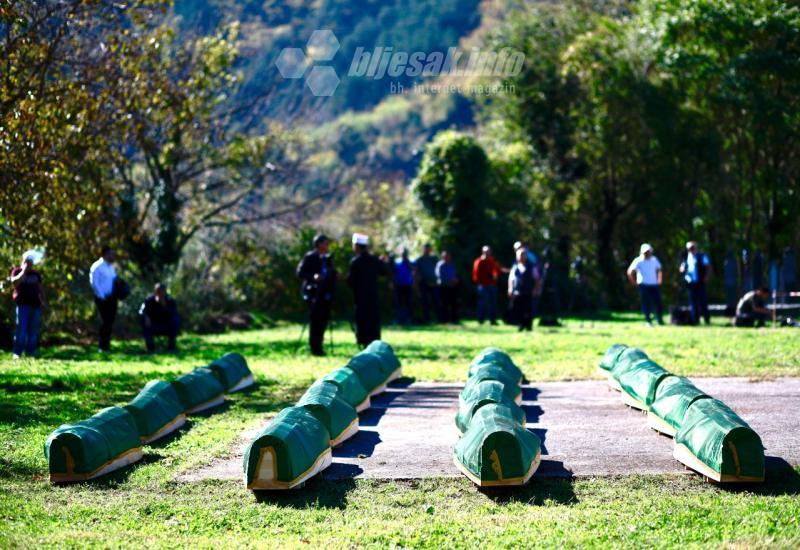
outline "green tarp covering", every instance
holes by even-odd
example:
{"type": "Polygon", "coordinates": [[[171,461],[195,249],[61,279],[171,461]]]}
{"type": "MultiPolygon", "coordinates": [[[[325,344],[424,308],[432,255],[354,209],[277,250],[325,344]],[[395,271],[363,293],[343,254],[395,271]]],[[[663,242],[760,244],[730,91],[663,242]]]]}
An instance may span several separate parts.
{"type": "Polygon", "coordinates": [[[611,371],[615,365],[620,356],[620,355],[629,347],[623,344],[613,344],[605,353],[600,362],[599,367],[604,370],[611,371]]]}
{"type": "Polygon", "coordinates": [[[387,380],[394,370],[390,364],[385,363],[381,356],[372,352],[362,351],[351,358],[346,366],[356,372],[364,387],[371,393],[381,386],[385,384],[387,380]]]}
{"type": "Polygon", "coordinates": [[[111,471],[108,467],[113,462],[140,448],[140,436],[134,417],[125,409],[118,407],[110,407],[100,411],[89,419],[73,424],[62,425],[49,436],[45,444],[45,454],[48,461],[52,481],[62,481],[88,479],[100,470],[111,471]]]}
{"type": "Polygon", "coordinates": [[[511,374],[500,366],[491,365],[482,365],[475,369],[474,373],[467,381],[464,388],[460,394],[462,403],[470,401],[475,393],[477,385],[485,380],[494,380],[504,384],[505,393],[511,400],[516,402],[520,399],[521,389],[518,384],[518,380],[511,374]]]}
{"type": "Polygon", "coordinates": [[[216,405],[218,400],[225,392],[225,388],[209,368],[198,368],[190,372],[179,377],[172,382],[185,411],[190,413],[207,407],[216,405]]]}
{"type": "Polygon", "coordinates": [[[612,376],[618,381],[622,373],[630,368],[638,362],[649,358],[645,352],[638,348],[628,347],[621,353],[611,370],[612,376]]]}
{"type": "Polygon", "coordinates": [[[668,376],[657,386],[655,397],[650,407],[649,414],[655,415],[675,430],[679,429],[683,424],[687,410],[692,403],[699,399],[711,399],[705,393],[700,390],[687,378],[675,376],[668,376]]]}
{"type": "Polygon", "coordinates": [[[310,387],[296,404],[307,409],[327,428],[330,437],[332,446],[337,444],[354,435],[358,428],[358,416],[355,408],[340,397],[339,389],[337,385],[331,382],[319,381],[310,387]]]}
{"type": "Polygon", "coordinates": [[[678,431],[675,440],[677,444],[682,445],[690,451],[699,462],[719,474],[723,482],[728,478],[738,478],[742,480],[761,480],[764,476],[764,458],[763,447],[760,437],[733,411],[723,403],[715,399],[703,399],[694,401],[688,409],[684,423],[678,431]]]}
{"type": "Polygon", "coordinates": [[[380,356],[383,360],[385,365],[390,368],[392,372],[393,372],[401,366],[399,359],[396,356],[391,345],[381,340],[375,340],[368,345],[363,351],[374,353],[380,356]]]}
{"type": "Polygon", "coordinates": [[[243,463],[247,487],[251,489],[288,489],[303,481],[324,468],[329,463],[330,451],[330,441],[328,432],[323,425],[310,411],[303,407],[291,407],[281,411],[265,429],[254,439],[245,452],[243,463]]]}
{"type": "Polygon", "coordinates": [[[347,367],[343,367],[335,370],[321,379],[335,384],[339,387],[339,396],[356,409],[361,410],[366,407],[369,403],[368,399],[369,393],[362,383],[355,371],[347,367]]]}
{"type": "Polygon", "coordinates": [[[525,413],[505,392],[505,385],[501,382],[490,380],[486,380],[476,384],[470,394],[470,400],[461,402],[456,418],[456,424],[461,432],[466,431],[472,418],[480,408],[491,403],[505,405],[511,412],[512,418],[524,427],[526,419],[525,413]]]}
{"type": "Polygon", "coordinates": [[[621,372],[618,381],[623,390],[635,400],[641,403],[648,408],[655,399],[656,391],[661,381],[669,376],[668,372],[650,359],[644,359],[635,363],[629,368],[621,372]]]}
{"type": "Polygon", "coordinates": [[[174,424],[183,417],[184,408],[173,385],[163,381],[155,380],[147,383],[130,404],[123,406],[135,419],[139,435],[142,441],[151,441],[159,435],[166,435],[167,431],[162,434],[158,433],[174,424]]]}
{"type": "Polygon", "coordinates": [[[489,404],[480,408],[473,417],[467,430],[455,446],[454,455],[457,464],[472,481],[482,486],[521,485],[528,481],[538,465],[540,450],[540,441],[538,437],[523,427],[514,419],[512,411],[504,405],[489,404]]]}
{"type": "Polygon", "coordinates": [[[511,358],[506,353],[499,349],[490,347],[483,350],[474,358],[469,367],[468,372],[468,376],[472,376],[481,365],[495,365],[500,367],[507,371],[510,376],[518,383],[522,381],[523,377],[522,371],[516,366],[511,358]]]}
{"type": "Polygon", "coordinates": [[[252,384],[252,374],[244,357],[238,353],[233,352],[226,354],[220,358],[212,362],[208,367],[221,382],[227,392],[237,391],[246,387],[252,384]]]}

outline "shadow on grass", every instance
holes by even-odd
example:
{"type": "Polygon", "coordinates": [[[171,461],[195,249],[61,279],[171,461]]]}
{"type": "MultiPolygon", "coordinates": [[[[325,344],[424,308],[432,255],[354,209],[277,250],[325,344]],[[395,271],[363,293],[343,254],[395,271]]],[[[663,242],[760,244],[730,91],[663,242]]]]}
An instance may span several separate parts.
{"type": "Polygon", "coordinates": [[[570,478],[550,479],[543,479],[535,477],[523,487],[511,487],[483,488],[480,492],[498,504],[519,503],[540,506],[549,503],[555,503],[561,505],[573,505],[579,503],[574,490],[574,479],[570,478]]]}
{"type": "Polygon", "coordinates": [[[317,508],[340,509],[346,508],[348,494],[355,489],[356,483],[354,479],[338,479],[334,481],[322,479],[317,475],[296,490],[280,491],[257,491],[253,493],[258,503],[269,504],[281,507],[298,509],[317,508]]]}
{"type": "Polygon", "coordinates": [[[719,487],[727,492],[744,493],[767,496],[800,495],[800,475],[795,468],[782,458],[773,456],[765,456],[765,483],[750,483],[720,484],[719,487]]]}

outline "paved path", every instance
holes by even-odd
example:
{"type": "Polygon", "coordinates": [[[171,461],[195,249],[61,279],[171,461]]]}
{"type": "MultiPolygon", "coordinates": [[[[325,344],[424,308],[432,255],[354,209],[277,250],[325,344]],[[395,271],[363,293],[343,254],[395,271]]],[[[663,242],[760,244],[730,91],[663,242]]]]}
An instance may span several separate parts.
{"type": "MultiPolygon", "coordinates": [[[[622,405],[618,392],[610,391],[604,381],[534,383],[523,388],[523,406],[528,417],[528,427],[541,438],[543,446],[542,463],[536,475],[553,477],[630,474],[683,473],[684,467],[672,458],[672,440],[649,429],[644,414],[622,405]]],[[[321,474],[324,478],[335,479],[355,477],[389,479],[460,476],[452,462],[452,449],[459,435],[454,423],[461,384],[414,383],[407,387],[395,385],[385,393],[373,398],[371,408],[361,414],[358,434],[334,450],[334,464],[321,474]]],[[[800,465],[800,423],[796,420],[800,405],[800,377],[757,382],[741,378],[699,378],[694,380],[698,387],[728,404],[761,435],[768,457],[768,466],[785,461],[793,465],[800,465]]],[[[182,476],[183,480],[241,478],[241,457],[246,444],[256,433],[246,433],[237,444],[235,456],[182,476]]]]}

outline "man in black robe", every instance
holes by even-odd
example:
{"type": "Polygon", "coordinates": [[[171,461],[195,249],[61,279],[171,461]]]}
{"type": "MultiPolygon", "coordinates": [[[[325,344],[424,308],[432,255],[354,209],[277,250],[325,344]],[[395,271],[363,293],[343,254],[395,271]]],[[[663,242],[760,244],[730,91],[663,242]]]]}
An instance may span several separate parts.
{"type": "Polygon", "coordinates": [[[355,255],[349,265],[349,271],[347,281],[353,292],[355,301],[355,315],[357,343],[361,346],[365,346],[381,338],[378,287],[378,277],[387,273],[386,263],[368,252],[368,236],[356,233],[352,240],[355,255]]]}
{"type": "Polygon", "coordinates": [[[298,266],[296,271],[297,275],[302,281],[302,289],[303,297],[309,307],[309,344],[312,355],[319,356],[324,355],[323,344],[325,331],[330,318],[333,297],[337,276],[329,251],[329,239],[324,235],[316,235],[313,240],[314,249],[305,254],[298,266]]]}

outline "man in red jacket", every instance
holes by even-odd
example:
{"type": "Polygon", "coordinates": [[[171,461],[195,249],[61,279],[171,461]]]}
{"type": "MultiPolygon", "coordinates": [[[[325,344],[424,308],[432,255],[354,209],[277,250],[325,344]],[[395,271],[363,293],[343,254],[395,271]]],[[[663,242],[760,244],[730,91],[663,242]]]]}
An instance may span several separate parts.
{"type": "Polygon", "coordinates": [[[497,325],[496,315],[497,283],[498,278],[501,273],[509,273],[508,269],[501,266],[496,262],[492,255],[490,246],[483,246],[481,255],[474,261],[472,274],[473,282],[477,287],[477,318],[481,325],[487,317],[492,325],[497,325]]]}

